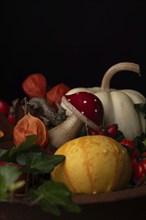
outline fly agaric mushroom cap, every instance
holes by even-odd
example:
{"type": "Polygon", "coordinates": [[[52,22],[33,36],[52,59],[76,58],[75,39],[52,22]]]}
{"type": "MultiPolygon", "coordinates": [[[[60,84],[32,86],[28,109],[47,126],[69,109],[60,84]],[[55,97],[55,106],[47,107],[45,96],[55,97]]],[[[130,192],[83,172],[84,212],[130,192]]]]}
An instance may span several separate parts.
{"type": "Polygon", "coordinates": [[[101,126],[103,121],[104,115],[104,111],[102,103],[98,97],[91,93],[87,92],[79,92],[69,95],[67,95],[67,94],[62,97],[62,102],[65,109],[70,111],[71,113],[75,114],[86,124],[90,127],[95,130],[99,130],[99,126],[101,126]]]}

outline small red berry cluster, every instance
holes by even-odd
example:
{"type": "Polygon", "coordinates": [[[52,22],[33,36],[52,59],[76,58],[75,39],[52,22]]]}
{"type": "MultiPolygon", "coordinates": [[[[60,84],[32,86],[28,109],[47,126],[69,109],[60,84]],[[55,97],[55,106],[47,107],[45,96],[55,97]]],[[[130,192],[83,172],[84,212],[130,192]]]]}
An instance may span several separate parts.
{"type": "Polygon", "coordinates": [[[125,147],[130,157],[132,166],[132,173],[131,182],[129,182],[133,185],[140,185],[144,183],[146,183],[146,134],[144,134],[144,133],[139,136],[138,136],[134,138],[136,139],[132,140],[125,138],[123,132],[118,129],[118,125],[116,124],[112,124],[105,128],[103,127],[101,127],[99,131],[96,131],[90,128],[88,128],[88,135],[103,135],[108,136],[115,139],[125,147]]]}
{"type": "Polygon", "coordinates": [[[100,131],[96,131],[90,128],[88,130],[88,135],[103,135],[111,137],[115,139],[117,136],[119,132],[118,125],[116,124],[113,124],[109,125],[109,126],[105,128],[106,127],[102,127],[98,130],[100,131]]]}
{"type": "Polygon", "coordinates": [[[4,100],[0,100],[0,113],[3,113],[7,118],[10,123],[14,123],[15,122],[15,118],[13,113],[11,111],[10,105],[5,101],[4,100]]]}

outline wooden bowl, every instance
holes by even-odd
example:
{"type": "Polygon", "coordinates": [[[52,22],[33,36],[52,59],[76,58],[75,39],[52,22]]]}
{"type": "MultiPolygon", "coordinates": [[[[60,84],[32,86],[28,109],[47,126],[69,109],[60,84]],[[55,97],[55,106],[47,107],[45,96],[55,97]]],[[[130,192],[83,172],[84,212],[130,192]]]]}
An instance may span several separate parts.
{"type": "Polygon", "coordinates": [[[96,220],[127,220],[132,219],[146,220],[146,184],[141,186],[124,190],[106,193],[102,193],[94,195],[73,195],[73,201],[81,206],[81,213],[77,214],[78,213],[70,213],[65,210],[61,209],[61,214],[59,217],[43,211],[37,206],[30,206],[22,201],[12,202],[0,202],[0,220],[38,220],[76,220],[89,220],[87,219],[96,220]]]}
{"type": "Polygon", "coordinates": [[[146,185],[143,185],[138,187],[132,188],[131,188],[123,190],[111,192],[101,193],[93,195],[81,194],[77,194],[73,195],[73,201],[78,204],[91,204],[95,203],[97,204],[102,203],[117,202],[115,201],[127,200],[142,197],[146,197],[146,185]]]}

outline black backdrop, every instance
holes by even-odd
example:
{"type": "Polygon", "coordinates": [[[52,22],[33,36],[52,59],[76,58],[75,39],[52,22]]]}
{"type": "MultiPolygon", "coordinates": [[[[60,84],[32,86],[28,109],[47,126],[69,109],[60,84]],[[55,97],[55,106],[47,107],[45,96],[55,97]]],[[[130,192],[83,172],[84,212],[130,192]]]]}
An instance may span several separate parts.
{"type": "Polygon", "coordinates": [[[111,86],[118,88],[129,88],[137,90],[146,95],[145,89],[146,79],[146,0],[133,1],[127,0],[120,1],[104,0],[100,1],[94,0],[73,0],[63,1],[36,0],[32,1],[22,0],[14,0],[16,1],[5,0],[1,7],[2,14],[1,25],[1,69],[0,92],[0,98],[6,99],[10,101],[17,97],[24,96],[21,86],[22,81],[30,74],[36,72],[40,72],[45,75],[49,86],[53,86],[60,82],[64,82],[71,87],[84,86],[99,86],[104,73],[109,67],[118,62],[126,61],[135,62],[140,64],[142,76],[140,78],[131,72],[118,74],[111,80],[111,86]]]}

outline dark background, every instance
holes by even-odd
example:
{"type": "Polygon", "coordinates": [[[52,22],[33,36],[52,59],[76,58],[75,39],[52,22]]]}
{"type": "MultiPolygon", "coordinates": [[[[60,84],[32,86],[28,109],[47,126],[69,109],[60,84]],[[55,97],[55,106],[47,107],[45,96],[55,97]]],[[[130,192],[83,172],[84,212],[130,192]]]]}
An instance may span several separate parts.
{"type": "Polygon", "coordinates": [[[114,76],[111,82],[111,87],[120,88],[128,88],[140,91],[146,96],[145,88],[146,80],[146,0],[139,0],[135,2],[128,0],[119,1],[105,0],[100,1],[94,0],[75,0],[61,1],[37,0],[33,1],[21,0],[9,1],[11,0],[5,0],[1,7],[1,12],[2,16],[1,21],[1,68],[0,91],[0,98],[6,99],[10,101],[16,98],[24,95],[21,86],[24,79],[31,73],[40,72],[46,76],[48,85],[52,87],[58,83],[63,82],[70,86],[71,88],[79,86],[100,86],[101,80],[106,70],[110,67],[118,62],[128,61],[140,64],[141,70],[141,78],[130,72],[121,73],[114,76]]]}

